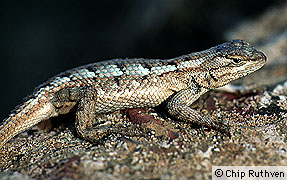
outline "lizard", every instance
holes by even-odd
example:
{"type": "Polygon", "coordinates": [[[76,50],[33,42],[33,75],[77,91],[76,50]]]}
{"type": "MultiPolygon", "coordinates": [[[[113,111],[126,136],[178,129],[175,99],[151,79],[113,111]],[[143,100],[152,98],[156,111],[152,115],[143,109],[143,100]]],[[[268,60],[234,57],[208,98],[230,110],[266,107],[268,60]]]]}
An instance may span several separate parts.
{"type": "Polygon", "coordinates": [[[93,143],[98,143],[105,137],[112,133],[121,133],[120,130],[112,127],[101,126],[97,116],[109,113],[119,110],[144,107],[155,107],[165,102],[169,114],[178,120],[195,123],[202,127],[205,126],[222,132],[226,132],[226,127],[208,116],[190,107],[198,98],[210,90],[223,86],[232,81],[247,75],[261,68],[265,63],[267,58],[264,53],[258,50],[253,46],[244,40],[232,40],[199,52],[195,52],[170,59],[144,59],[140,58],[128,59],[115,59],[98,62],[78,67],[61,73],[53,77],[35,89],[33,93],[24,100],[22,104],[18,105],[2,123],[0,127],[0,149],[8,141],[18,134],[32,127],[40,122],[59,115],[68,113],[72,111],[76,111],[75,125],[76,131],[80,137],[93,143]]]}

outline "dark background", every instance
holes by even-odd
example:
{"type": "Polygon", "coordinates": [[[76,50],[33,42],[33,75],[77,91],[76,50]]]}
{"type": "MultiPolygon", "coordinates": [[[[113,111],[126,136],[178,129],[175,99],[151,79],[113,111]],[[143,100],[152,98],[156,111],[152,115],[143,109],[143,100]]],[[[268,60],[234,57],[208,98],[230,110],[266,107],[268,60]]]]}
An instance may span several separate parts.
{"type": "Polygon", "coordinates": [[[31,93],[35,87],[45,81],[50,77],[62,71],[81,65],[107,59],[122,57],[165,58],[170,58],[195,51],[206,49],[216,44],[224,42],[224,32],[243,21],[257,16],[271,6],[276,5],[280,1],[244,0],[237,1],[223,0],[218,1],[196,0],[115,0],[97,1],[63,0],[59,1],[43,0],[34,1],[18,0],[0,0],[0,75],[1,79],[0,102],[0,120],[6,117],[13,108],[22,101],[22,98],[31,93]]]}

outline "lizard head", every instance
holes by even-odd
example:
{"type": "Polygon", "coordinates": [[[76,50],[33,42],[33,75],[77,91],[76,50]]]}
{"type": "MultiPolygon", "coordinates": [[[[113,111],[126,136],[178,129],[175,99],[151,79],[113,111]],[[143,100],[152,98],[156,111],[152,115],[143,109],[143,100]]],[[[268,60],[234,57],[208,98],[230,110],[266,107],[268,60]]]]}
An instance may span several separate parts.
{"type": "Polygon", "coordinates": [[[200,74],[198,78],[201,79],[199,84],[206,88],[215,88],[223,86],[227,84],[232,81],[245,76],[261,68],[265,63],[267,58],[264,53],[256,49],[251,45],[247,42],[242,40],[234,40],[229,42],[216,46],[210,49],[211,54],[209,60],[205,61],[205,65],[201,66],[205,69],[200,74]]]}

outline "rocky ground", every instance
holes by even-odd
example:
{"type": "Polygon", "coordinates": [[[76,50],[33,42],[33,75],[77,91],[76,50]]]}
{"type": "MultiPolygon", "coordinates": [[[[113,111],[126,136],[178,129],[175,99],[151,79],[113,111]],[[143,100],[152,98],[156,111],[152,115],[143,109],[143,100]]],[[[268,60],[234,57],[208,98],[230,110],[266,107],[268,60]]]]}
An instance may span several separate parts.
{"type": "Polygon", "coordinates": [[[268,60],[265,66],[259,71],[233,84],[246,86],[249,90],[233,93],[218,91],[211,91],[201,98],[195,107],[202,112],[220,120],[229,125],[232,136],[230,138],[215,131],[206,129],[203,132],[193,125],[170,119],[163,107],[152,109],[135,109],[127,111],[117,112],[108,116],[108,120],[116,126],[135,128],[143,135],[139,137],[130,137],[114,134],[106,138],[105,143],[98,145],[90,144],[77,136],[73,124],[73,115],[59,117],[51,120],[53,128],[47,132],[39,131],[35,128],[19,135],[9,142],[0,153],[0,179],[118,179],[195,179],[211,179],[211,169],[213,165],[227,165],[231,166],[252,165],[287,165],[287,47],[287,4],[277,7],[273,7],[255,19],[251,19],[239,25],[226,33],[227,40],[234,39],[245,39],[266,53],[268,60]]]}

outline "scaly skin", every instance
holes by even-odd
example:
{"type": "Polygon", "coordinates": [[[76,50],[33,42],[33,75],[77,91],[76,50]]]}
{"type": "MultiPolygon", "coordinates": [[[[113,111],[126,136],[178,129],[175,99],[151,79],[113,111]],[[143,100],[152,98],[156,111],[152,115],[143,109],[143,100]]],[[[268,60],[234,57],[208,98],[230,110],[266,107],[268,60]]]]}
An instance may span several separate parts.
{"type": "Polygon", "coordinates": [[[176,58],[164,60],[156,59],[117,59],[99,62],[76,68],[62,73],[52,78],[37,88],[34,92],[23,104],[19,106],[5,119],[0,127],[0,147],[16,135],[28,129],[38,123],[47,119],[76,110],[76,128],[79,135],[85,139],[96,143],[102,140],[103,137],[111,133],[125,133],[118,129],[110,127],[109,128],[100,126],[96,116],[100,114],[112,112],[117,110],[144,107],[155,107],[167,100],[167,111],[173,116],[180,120],[194,122],[200,125],[228,133],[223,125],[217,123],[209,117],[204,116],[194,109],[190,108],[190,105],[206,92],[212,89],[223,86],[234,80],[247,75],[261,68],[266,63],[266,56],[248,43],[242,40],[233,40],[233,41],[222,44],[203,51],[181,56],[176,58]],[[95,128],[92,124],[98,124],[95,128]]]}

